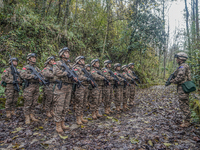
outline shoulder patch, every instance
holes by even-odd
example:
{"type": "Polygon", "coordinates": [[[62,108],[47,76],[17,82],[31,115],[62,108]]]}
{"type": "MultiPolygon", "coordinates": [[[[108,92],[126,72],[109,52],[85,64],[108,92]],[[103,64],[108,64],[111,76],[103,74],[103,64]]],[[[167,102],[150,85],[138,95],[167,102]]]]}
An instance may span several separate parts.
{"type": "Polygon", "coordinates": [[[73,69],[76,71],[78,71],[78,69],[73,69]]]}
{"type": "Polygon", "coordinates": [[[123,74],[125,74],[124,72],[123,74]]]}
{"type": "Polygon", "coordinates": [[[128,73],[131,73],[129,70],[128,73]]]}
{"type": "Polygon", "coordinates": [[[95,71],[92,71],[93,74],[95,71]]]}
{"type": "Polygon", "coordinates": [[[55,65],[56,63],[57,62],[52,63],[55,65]]]}
{"type": "Polygon", "coordinates": [[[26,70],[27,70],[25,67],[21,69],[26,70]]]}
{"type": "Polygon", "coordinates": [[[114,73],[114,75],[117,75],[117,73],[114,73]]]}
{"type": "Polygon", "coordinates": [[[45,71],[47,68],[44,68],[45,71]]]}
{"type": "Polygon", "coordinates": [[[182,66],[180,66],[179,69],[181,68],[185,68],[182,66]]]}
{"type": "Polygon", "coordinates": [[[6,72],[6,70],[3,71],[6,72]]]}
{"type": "Polygon", "coordinates": [[[103,72],[108,72],[106,70],[103,72]]]}

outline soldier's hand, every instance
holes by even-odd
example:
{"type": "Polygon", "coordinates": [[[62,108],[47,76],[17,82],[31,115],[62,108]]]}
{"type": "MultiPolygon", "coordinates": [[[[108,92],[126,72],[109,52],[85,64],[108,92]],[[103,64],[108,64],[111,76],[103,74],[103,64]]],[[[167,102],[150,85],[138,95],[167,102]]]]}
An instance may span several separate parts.
{"type": "Polygon", "coordinates": [[[118,85],[120,85],[120,82],[118,82],[118,85]]]}
{"type": "Polygon", "coordinates": [[[109,83],[108,83],[110,87],[111,85],[110,81],[109,83]]]}
{"type": "Polygon", "coordinates": [[[92,81],[91,82],[91,83],[94,87],[94,82],[92,81]]]}
{"type": "Polygon", "coordinates": [[[39,78],[39,82],[43,82],[40,80],[39,78]]]}
{"type": "Polygon", "coordinates": [[[77,82],[78,82],[78,81],[77,77],[72,78],[77,82]]]}

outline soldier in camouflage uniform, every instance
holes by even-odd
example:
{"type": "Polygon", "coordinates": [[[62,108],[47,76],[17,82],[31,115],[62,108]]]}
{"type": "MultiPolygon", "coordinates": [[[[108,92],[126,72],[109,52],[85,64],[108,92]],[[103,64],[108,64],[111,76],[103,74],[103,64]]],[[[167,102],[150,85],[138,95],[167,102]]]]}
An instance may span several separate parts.
{"type": "Polygon", "coordinates": [[[115,64],[114,65],[114,71],[115,69],[114,76],[115,74],[118,78],[120,82],[120,83],[117,88],[116,86],[114,89],[114,93],[115,101],[116,111],[119,112],[123,109],[121,109],[121,105],[123,102],[123,93],[124,83],[124,79],[119,76],[122,76],[121,72],[120,74],[121,64],[117,63],[115,64]]]}
{"type": "MultiPolygon", "coordinates": [[[[91,84],[87,87],[89,88],[86,88],[85,92],[84,101],[85,106],[88,107],[89,105],[90,91],[92,89],[91,84]]],[[[85,67],[86,71],[90,72],[90,69],[91,65],[90,64],[86,64],[85,67]]]]}
{"type": "MultiPolygon", "coordinates": [[[[3,82],[5,82],[6,86],[5,91],[6,98],[6,102],[5,106],[6,114],[7,118],[11,118],[11,115],[16,115],[15,113],[16,105],[18,100],[19,94],[19,92],[14,89],[13,76],[11,73],[11,67],[10,67],[6,69],[5,69],[1,77],[3,82]]],[[[9,63],[10,65],[12,60],[14,67],[17,67],[18,61],[18,59],[16,58],[11,58],[9,61],[9,63]]],[[[18,76],[18,79],[17,79],[20,84],[20,79],[18,76]]],[[[20,74],[20,70],[18,69],[17,70],[20,74]]]]}
{"type": "Polygon", "coordinates": [[[179,66],[175,72],[174,74],[175,78],[170,81],[172,83],[177,84],[177,88],[179,100],[179,104],[180,108],[185,116],[184,121],[181,125],[181,127],[188,127],[190,124],[190,117],[189,100],[189,93],[185,93],[183,90],[181,85],[185,82],[187,81],[191,81],[191,74],[189,66],[185,63],[188,57],[186,53],[182,52],[179,53],[174,56],[177,58],[176,60],[179,65],[179,66]]]}
{"type": "Polygon", "coordinates": [[[104,61],[104,66],[105,66],[102,70],[102,72],[109,81],[111,85],[105,85],[103,89],[103,99],[105,111],[106,114],[108,114],[112,113],[111,108],[110,110],[111,104],[111,103],[113,100],[113,91],[114,79],[109,72],[110,70],[112,61],[108,60],[104,61]]]}
{"type": "Polygon", "coordinates": [[[124,86],[123,93],[123,109],[126,110],[128,109],[127,102],[127,101],[130,96],[129,97],[130,93],[130,87],[131,85],[129,83],[130,83],[132,79],[127,75],[128,67],[128,65],[123,65],[121,69],[122,69],[123,73],[122,73],[125,78],[126,79],[128,83],[126,83],[127,85],[124,86]]]}
{"type": "MultiPolygon", "coordinates": [[[[73,82],[71,77],[69,77],[68,73],[63,70],[65,70],[62,64],[66,64],[70,69],[72,65],[70,64],[68,60],[70,56],[69,52],[71,51],[66,47],[62,49],[59,52],[60,61],[58,61],[57,60],[56,65],[53,66],[53,72],[56,83],[57,81],[54,91],[54,96],[53,100],[55,104],[54,105],[54,120],[56,123],[56,131],[59,133],[64,133],[63,129],[64,130],[68,130],[70,128],[64,125],[66,124],[64,123],[67,110],[69,108],[69,104],[71,99],[72,85],[73,82]]],[[[77,80],[76,78],[73,80],[77,80]]]]}
{"type": "Polygon", "coordinates": [[[83,86],[78,85],[78,84],[76,85],[75,98],[75,103],[76,101],[75,108],[76,120],[78,125],[81,125],[83,123],[87,123],[88,121],[83,118],[84,106],[86,105],[82,102],[84,102],[84,97],[86,93],[85,92],[86,88],[89,86],[90,80],[90,79],[85,76],[85,74],[82,69],[86,66],[84,66],[85,64],[85,57],[83,56],[79,56],[75,59],[76,65],[74,68],[74,70],[78,76],[79,80],[81,80],[83,86]]]}
{"type": "Polygon", "coordinates": [[[42,71],[42,75],[46,78],[45,79],[48,83],[48,89],[45,85],[43,90],[44,92],[44,96],[43,94],[44,98],[45,102],[44,101],[45,106],[46,114],[50,119],[54,113],[53,112],[53,105],[54,107],[53,98],[53,88],[55,83],[53,71],[53,65],[55,65],[56,64],[54,60],[56,59],[52,56],[50,57],[48,57],[44,65],[45,65],[45,67],[42,71]]]}
{"type": "Polygon", "coordinates": [[[98,110],[102,101],[102,95],[104,83],[103,80],[104,82],[104,77],[103,77],[96,72],[101,70],[99,70],[99,59],[93,59],[91,62],[92,67],[91,72],[92,75],[95,80],[97,85],[98,85],[98,90],[97,87],[92,89],[90,93],[91,103],[90,101],[90,106],[92,113],[92,117],[93,119],[97,119],[97,117],[102,117],[102,116],[99,112],[99,110],[98,110]]]}
{"type": "Polygon", "coordinates": [[[23,93],[24,101],[24,108],[25,122],[26,124],[30,124],[30,118],[33,121],[38,122],[39,120],[35,118],[34,110],[36,105],[37,105],[39,94],[39,83],[40,81],[37,76],[35,76],[29,68],[30,66],[34,67],[37,72],[41,72],[39,68],[36,65],[36,54],[34,53],[29,53],[27,56],[27,63],[29,64],[23,67],[21,73],[21,77],[27,81],[28,82],[27,87],[26,86],[23,93]]]}
{"type": "MultiPolygon", "coordinates": [[[[129,88],[130,93],[129,98],[129,105],[133,106],[134,104],[135,90],[135,84],[131,84],[131,86],[129,88]]],[[[130,63],[128,64],[129,70],[128,68],[127,72],[129,75],[130,76],[135,80],[136,80],[136,78],[133,74],[131,69],[135,68],[134,67],[134,63],[130,63]]]]}

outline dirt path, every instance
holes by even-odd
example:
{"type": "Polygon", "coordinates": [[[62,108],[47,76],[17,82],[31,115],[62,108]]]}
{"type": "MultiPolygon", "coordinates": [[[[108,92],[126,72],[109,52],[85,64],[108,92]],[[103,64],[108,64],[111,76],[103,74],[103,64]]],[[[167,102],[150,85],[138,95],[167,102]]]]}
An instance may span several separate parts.
{"type": "MultiPolygon", "coordinates": [[[[66,132],[66,137],[60,137],[55,131],[55,124],[52,119],[48,120],[40,110],[40,105],[37,109],[37,114],[42,122],[33,124],[29,126],[24,125],[24,117],[22,113],[22,108],[18,108],[17,117],[13,118],[13,123],[5,118],[5,111],[2,111],[0,117],[0,149],[60,149],[64,150],[67,149],[73,149],[77,150],[82,149],[128,149],[192,149],[192,150],[200,148],[200,127],[196,125],[193,125],[185,129],[178,127],[182,119],[182,114],[178,108],[178,105],[176,92],[176,88],[171,86],[165,89],[164,86],[155,86],[148,89],[138,90],[136,97],[136,105],[128,111],[120,114],[113,114],[109,116],[105,115],[102,119],[94,121],[90,119],[92,116],[88,116],[89,123],[85,125],[79,126],[76,125],[74,116],[71,111],[67,116],[66,124],[68,123],[71,130],[66,132]]],[[[85,115],[90,114],[89,112],[85,112],[85,115]]],[[[103,109],[101,109],[102,113],[103,109]]]]}

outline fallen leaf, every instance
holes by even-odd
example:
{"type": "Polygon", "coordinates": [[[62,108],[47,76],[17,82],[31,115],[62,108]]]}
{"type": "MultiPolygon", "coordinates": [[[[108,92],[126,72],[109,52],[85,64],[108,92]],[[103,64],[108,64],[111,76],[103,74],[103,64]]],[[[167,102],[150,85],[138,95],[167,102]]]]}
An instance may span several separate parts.
{"type": "Polygon", "coordinates": [[[59,136],[63,139],[67,139],[69,137],[67,136],[63,136],[59,134],[59,136]]]}
{"type": "Polygon", "coordinates": [[[22,130],[23,129],[25,128],[18,127],[20,128],[16,128],[16,131],[12,131],[11,133],[16,133],[22,130]]]}
{"type": "Polygon", "coordinates": [[[41,127],[40,125],[39,129],[43,129],[42,125],[41,127]]]}
{"type": "Polygon", "coordinates": [[[172,145],[173,144],[167,143],[163,143],[164,145],[168,147],[172,145]]]}
{"type": "Polygon", "coordinates": [[[11,139],[14,139],[18,137],[18,134],[17,136],[15,136],[11,139]]]}
{"type": "Polygon", "coordinates": [[[153,144],[151,140],[149,140],[148,143],[150,146],[153,146],[153,144]]]}
{"type": "Polygon", "coordinates": [[[130,138],[131,143],[134,144],[136,144],[140,141],[136,138],[130,138]]]}

